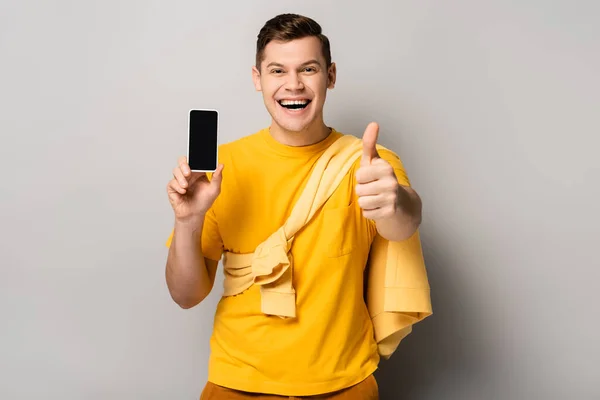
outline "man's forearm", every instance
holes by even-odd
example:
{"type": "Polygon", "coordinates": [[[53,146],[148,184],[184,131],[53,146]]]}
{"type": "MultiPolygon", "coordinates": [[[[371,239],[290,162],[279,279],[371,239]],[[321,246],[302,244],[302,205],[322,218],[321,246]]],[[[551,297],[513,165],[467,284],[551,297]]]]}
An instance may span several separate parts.
{"type": "Polygon", "coordinates": [[[212,283],[209,276],[206,264],[201,248],[201,235],[204,223],[204,219],[199,223],[175,223],[174,233],[168,255],[166,269],[166,280],[169,291],[174,301],[183,308],[191,308],[200,302],[209,294],[212,287],[212,283]]]}
{"type": "Polygon", "coordinates": [[[421,222],[422,214],[422,203],[420,197],[412,188],[408,187],[399,186],[398,189],[396,210],[395,214],[388,218],[377,220],[376,225],[379,234],[386,239],[392,241],[401,241],[410,238],[418,228],[421,222]]]}

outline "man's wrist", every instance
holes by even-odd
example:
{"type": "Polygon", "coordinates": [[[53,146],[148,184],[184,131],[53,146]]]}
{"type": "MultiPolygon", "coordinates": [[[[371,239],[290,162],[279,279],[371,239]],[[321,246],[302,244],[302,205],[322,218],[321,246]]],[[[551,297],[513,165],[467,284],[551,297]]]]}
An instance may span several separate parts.
{"type": "Polygon", "coordinates": [[[200,214],[200,215],[184,219],[175,219],[175,231],[178,231],[182,233],[192,234],[196,234],[201,231],[204,222],[205,214],[200,214]]]}
{"type": "Polygon", "coordinates": [[[421,219],[421,211],[420,198],[413,189],[399,184],[397,194],[397,203],[396,205],[397,209],[396,214],[405,220],[408,219],[413,224],[417,226],[420,225],[421,219]]]}

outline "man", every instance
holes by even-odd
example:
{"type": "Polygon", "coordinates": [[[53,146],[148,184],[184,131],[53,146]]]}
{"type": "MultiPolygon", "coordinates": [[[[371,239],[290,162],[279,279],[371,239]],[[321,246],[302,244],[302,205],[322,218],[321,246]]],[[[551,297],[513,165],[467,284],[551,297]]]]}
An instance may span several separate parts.
{"type": "MultiPolygon", "coordinates": [[[[421,200],[411,187],[400,160],[392,151],[376,148],[378,125],[368,124],[362,139],[362,154],[325,203],[295,236],[290,252],[294,267],[289,271],[294,290],[290,294],[294,310],[290,316],[271,315],[263,309],[266,293],[255,283],[220,299],[214,320],[208,381],[201,399],[257,398],[261,395],[294,396],[324,396],[331,399],[378,399],[377,385],[372,374],[377,368],[379,356],[363,293],[364,271],[373,239],[377,233],[389,241],[401,241],[413,236],[421,221],[421,200]]],[[[218,262],[223,255],[250,254],[283,225],[304,189],[318,159],[343,134],[324,124],[323,109],[327,92],[336,84],[336,65],[331,61],[329,41],[315,21],[301,15],[285,14],[269,20],[258,34],[256,60],[252,75],[256,89],[262,92],[264,103],[272,119],[270,127],[219,147],[219,167],[214,174],[191,173],[184,156],[180,160],[166,189],[176,218],[166,267],[166,279],[172,299],[183,308],[190,308],[201,302],[213,288],[218,262]]],[[[234,282],[237,277],[226,271],[226,282],[234,282]]]]}

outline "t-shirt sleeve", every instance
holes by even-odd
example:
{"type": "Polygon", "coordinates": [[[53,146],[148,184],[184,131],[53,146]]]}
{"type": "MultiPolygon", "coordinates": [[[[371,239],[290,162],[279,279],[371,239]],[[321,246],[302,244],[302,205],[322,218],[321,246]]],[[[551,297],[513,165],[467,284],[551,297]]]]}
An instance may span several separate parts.
{"type": "Polygon", "coordinates": [[[394,152],[386,148],[381,147],[377,149],[380,157],[387,161],[393,168],[398,181],[400,185],[405,186],[411,186],[410,181],[399,156],[394,152]]]}
{"type": "Polygon", "coordinates": [[[218,226],[217,218],[213,207],[206,213],[202,236],[202,250],[205,257],[217,261],[221,259],[223,252],[223,241],[218,226]]]}

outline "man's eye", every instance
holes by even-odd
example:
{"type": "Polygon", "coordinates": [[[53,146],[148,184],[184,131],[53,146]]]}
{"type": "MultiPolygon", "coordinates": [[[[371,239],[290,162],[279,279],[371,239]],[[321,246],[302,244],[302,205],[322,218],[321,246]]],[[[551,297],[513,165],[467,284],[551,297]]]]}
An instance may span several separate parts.
{"type": "Polygon", "coordinates": [[[303,70],[306,72],[315,72],[315,69],[312,67],[307,67],[303,70]]]}
{"type": "Polygon", "coordinates": [[[274,69],[270,71],[274,74],[279,74],[283,72],[281,69],[274,69]]]}

